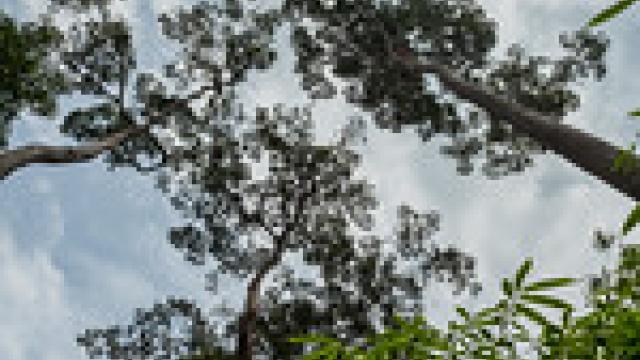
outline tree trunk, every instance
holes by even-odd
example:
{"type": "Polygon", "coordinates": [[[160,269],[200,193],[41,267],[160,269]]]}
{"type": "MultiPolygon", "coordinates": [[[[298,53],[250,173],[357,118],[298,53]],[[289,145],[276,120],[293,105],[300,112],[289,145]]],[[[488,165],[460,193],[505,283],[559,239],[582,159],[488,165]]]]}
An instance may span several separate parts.
{"type": "MultiPolygon", "coordinates": [[[[259,270],[248,286],[245,307],[245,309],[239,320],[239,337],[237,353],[238,353],[238,360],[253,360],[253,349],[255,342],[256,320],[259,309],[258,303],[261,283],[264,278],[272,268],[276,266],[281,262],[284,248],[278,245],[273,254],[269,259],[259,270]]],[[[277,242],[279,245],[283,242],[277,242]]]]}
{"type": "MultiPolygon", "coordinates": [[[[435,73],[445,88],[451,90],[460,98],[472,102],[485,110],[493,117],[506,120],[512,127],[515,132],[527,135],[548,149],[570,161],[574,165],[589,173],[633,200],[640,201],[640,168],[631,169],[623,175],[613,169],[614,158],[622,149],[615,146],[590,134],[571,127],[565,124],[555,124],[550,118],[510,101],[506,97],[495,94],[489,89],[480,85],[462,80],[456,77],[451,69],[444,65],[431,63],[422,63],[407,49],[399,49],[393,56],[403,64],[423,73],[435,73]]],[[[630,154],[636,164],[639,159],[635,154],[630,154]]]]}

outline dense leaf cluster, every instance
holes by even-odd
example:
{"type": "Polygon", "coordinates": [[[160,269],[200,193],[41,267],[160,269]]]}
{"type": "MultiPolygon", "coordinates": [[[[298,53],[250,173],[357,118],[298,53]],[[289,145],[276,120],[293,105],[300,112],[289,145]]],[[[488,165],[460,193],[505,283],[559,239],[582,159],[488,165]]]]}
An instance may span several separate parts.
{"type": "Polygon", "coordinates": [[[7,146],[7,138],[10,134],[10,124],[22,109],[29,108],[39,115],[44,116],[50,116],[54,114],[56,109],[56,97],[68,90],[67,86],[61,73],[49,66],[48,57],[49,50],[62,40],[62,35],[56,27],[48,24],[25,23],[21,25],[0,10],[0,42],[2,46],[0,53],[0,149],[7,146]]]}

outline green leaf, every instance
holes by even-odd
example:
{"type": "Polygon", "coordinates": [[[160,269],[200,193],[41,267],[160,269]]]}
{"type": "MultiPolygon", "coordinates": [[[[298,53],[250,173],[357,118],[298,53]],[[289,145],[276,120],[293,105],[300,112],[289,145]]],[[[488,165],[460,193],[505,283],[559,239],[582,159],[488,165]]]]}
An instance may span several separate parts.
{"type": "Polygon", "coordinates": [[[548,321],[543,315],[536,310],[521,304],[517,303],[516,302],[515,307],[516,313],[526,317],[542,326],[547,327],[556,327],[548,321]]]}
{"type": "Polygon", "coordinates": [[[521,286],[524,279],[531,269],[533,264],[533,262],[532,258],[527,258],[517,271],[516,273],[515,280],[515,288],[519,290],[521,286]]]}
{"type": "Polygon", "coordinates": [[[640,220],[640,204],[639,204],[630,212],[625,221],[623,224],[622,230],[623,236],[633,229],[640,220]]]}
{"type": "Polygon", "coordinates": [[[569,310],[563,311],[562,318],[562,324],[563,328],[568,328],[571,314],[573,311],[573,309],[572,308],[570,312],[569,310]]]}
{"type": "Polygon", "coordinates": [[[605,22],[618,15],[628,7],[638,0],[621,0],[617,2],[617,3],[602,11],[594,17],[589,21],[588,26],[593,27],[605,22]]]}
{"type": "Polygon", "coordinates": [[[466,309],[460,306],[456,306],[456,307],[455,311],[466,321],[468,321],[470,316],[469,317],[469,313],[466,310],[466,309]]]}
{"type": "Polygon", "coordinates": [[[572,284],[578,280],[571,278],[549,278],[533,283],[529,285],[524,288],[524,292],[541,291],[549,290],[553,288],[567,286],[572,284]]]}
{"type": "Polygon", "coordinates": [[[507,300],[504,299],[500,301],[495,306],[489,307],[482,310],[477,313],[476,316],[478,319],[482,319],[488,316],[496,316],[496,313],[498,313],[504,309],[505,309],[508,303],[507,300]]]}
{"type": "Polygon", "coordinates": [[[419,326],[426,325],[426,327],[430,327],[427,317],[419,315],[414,318],[414,325],[419,326]]]}
{"type": "Polygon", "coordinates": [[[630,149],[620,149],[616,155],[614,159],[613,168],[614,171],[620,172],[624,174],[627,171],[633,170],[636,165],[636,159],[633,153],[636,147],[636,143],[632,143],[630,149]]]}
{"type": "Polygon", "coordinates": [[[289,338],[288,342],[293,343],[305,343],[309,342],[322,343],[339,343],[339,340],[332,338],[320,336],[312,335],[308,335],[310,336],[300,337],[295,337],[289,338]]]}
{"type": "Polygon", "coordinates": [[[511,296],[513,292],[513,287],[511,282],[506,278],[504,278],[503,280],[502,278],[501,290],[503,293],[509,297],[511,297],[511,296]]]}
{"type": "Polygon", "coordinates": [[[353,348],[346,352],[346,355],[347,359],[352,360],[366,360],[367,358],[367,354],[366,350],[357,348],[353,348]]]}
{"type": "Polygon", "coordinates": [[[549,296],[545,295],[535,294],[522,294],[521,299],[533,304],[542,305],[558,309],[569,311],[573,311],[573,306],[563,300],[549,296]]]}
{"type": "Polygon", "coordinates": [[[501,317],[497,315],[492,315],[491,317],[487,318],[486,317],[476,322],[476,324],[483,327],[490,326],[496,326],[500,324],[501,317]]]}
{"type": "Polygon", "coordinates": [[[640,109],[636,109],[636,110],[629,112],[628,113],[629,116],[640,116],[640,109]]]}
{"type": "Polygon", "coordinates": [[[519,323],[514,321],[512,324],[513,328],[519,331],[513,333],[513,339],[517,341],[515,342],[525,343],[529,342],[531,337],[529,332],[526,327],[519,323]]]}

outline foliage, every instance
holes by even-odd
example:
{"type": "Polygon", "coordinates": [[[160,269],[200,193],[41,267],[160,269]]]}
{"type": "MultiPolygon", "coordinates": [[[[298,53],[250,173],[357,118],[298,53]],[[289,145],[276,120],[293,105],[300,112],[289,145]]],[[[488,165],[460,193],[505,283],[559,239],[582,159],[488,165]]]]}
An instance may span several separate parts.
{"type": "Polygon", "coordinates": [[[0,55],[0,149],[6,147],[11,123],[20,111],[25,108],[29,108],[39,115],[46,116],[54,115],[56,108],[56,96],[67,91],[67,86],[61,73],[47,65],[47,56],[51,48],[56,46],[62,39],[62,35],[58,29],[50,25],[30,23],[20,24],[0,10],[0,41],[2,48],[0,55]]]}
{"type": "Polygon", "coordinates": [[[528,284],[524,281],[533,264],[530,259],[525,260],[512,279],[502,279],[502,297],[497,304],[472,314],[458,306],[456,310],[463,322],[450,322],[448,331],[442,331],[428,324],[420,317],[415,317],[412,325],[396,317],[399,328],[392,328],[368,339],[368,349],[346,347],[336,339],[303,336],[289,339],[294,343],[324,343],[324,346],[309,354],[305,355],[304,359],[339,359],[338,354],[344,359],[516,359],[520,358],[516,351],[516,343],[523,343],[537,350],[538,359],[633,359],[640,356],[640,273],[640,247],[631,245],[624,249],[618,267],[613,274],[618,277],[608,279],[611,285],[592,287],[590,294],[594,304],[591,312],[581,317],[573,317],[573,306],[558,298],[538,293],[577,283],[577,279],[565,278],[551,278],[528,284]],[[530,305],[542,306],[562,311],[562,323],[555,324],[530,305]],[[539,337],[532,337],[524,324],[520,321],[526,319],[540,326],[541,332],[539,337]]]}
{"type": "MultiPolygon", "coordinates": [[[[585,29],[559,38],[569,55],[557,60],[527,56],[522,48],[513,45],[506,60],[492,68],[486,58],[496,44],[496,24],[470,1],[407,0],[399,4],[369,0],[336,0],[331,5],[319,0],[286,0],[281,7],[258,14],[245,11],[240,1],[227,0],[215,5],[203,2],[158,17],[162,34],[182,46],[178,61],[165,66],[163,75],[137,72],[128,23],[111,17],[107,0],[54,0],[53,5],[82,12],[97,10],[99,19],[84,18],[73,23],[67,45],[56,50],[70,88],[106,101],[72,110],[65,118],[60,131],[80,141],[91,141],[135,123],[149,125],[149,133],[123,142],[103,159],[112,166],[132,166],[142,173],[153,172],[158,186],[184,214],[187,223],[170,229],[167,240],[194,265],[203,265],[209,258],[219,261],[217,272],[242,277],[272,275],[279,283],[262,290],[255,319],[256,355],[277,359],[294,359],[305,353],[302,345],[287,342],[290,335],[328,333],[348,340],[351,348],[373,335],[375,319],[391,327],[396,312],[420,312],[421,292],[431,277],[455,283],[457,291],[479,288],[474,280],[474,258],[455,248],[442,249],[430,240],[440,224],[437,212],[420,212],[406,205],[398,206],[398,230],[388,239],[396,246],[392,254],[382,253],[384,238],[370,234],[377,202],[371,184],[355,175],[361,157],[351,148],[361,136],[364,121],[355,119],[338,141],[318,145],[312,135],[309,108],[258,107],[253,115],[245,112],[236,100],[235,87],[245,81],[251,71],[271,68],[276,58],[274,33],[289,25],[301,86],[314,99],[335,97],[336,92],[325,71],[348,82],[347,101],[371,114],[376,126],[396,132],[410,127],[426,142],[435,134],[446,134],[453,142],[441,152],[459,161],[458,172],[465,176],[473,169],[470,160],[485,149],[484,175],[493,178],[521,172],[533,163],[529,155],[545,150],[534,140],[511,130],[504,118],[480,117],[478,110],[462,115],[454,102],[425,91],[423,74],[401,66],[388,54],[390,49],[409,48],[420,56],[451,65],[469,81],[479,82],[531,109],[558,120],[578,105],[578,96],[568,87],[578,76],[602,78],[607,41],[585,29]],[[284,253],[300,251],[305,264],[319,266],[321,284],[295,279],[292,270],[278,264],[284,253]],[[124,86],[133,75],[136,104],[124,104],[124,86]],[[414,261],[417,275],[396,272],[399,260],[414,261]],[[265,238],[270,247],[242,243],[242,239],[265,238]],[[488,124],[486,133],[468,138],[470,127],[481,128],[488,124]],[[548,64],[554,69],[549,77],[541,69],[548,64]],[[111,94],[110,86],[119,85],[119,94],[111,94]],[[486,78],[474,78],[474,72],[486,73],[486,78]],[[285,291],[294,294],[291,300],[282,298],[285,291]],[[266,175],[255,170],[264,165],[266,175]],[[379,307],[381,315],[371,317],[379,307]]],[[[91,355],[123,360],[137,356],[235,356],[224,352],[209,325],[193,304],[174,299],[142,312],[126,330],[116,327],[88,330],[77,340],[91,355]],[[167,322],[186,317],[192,322],[186,334],[187,352],[169,334],[167,322]]],[[[515,315],[552,327],[530,304],[567,308],[565,304],[536,292],[565,282],[529,284],[523,281],[531,266],[530,261],[502,288],[506,296],[493,308],[469,318],[469,325],[453,324],[451,336],[485,339],[502,351],[513,352],[512,340],[527,334],[515,315]],[[507,325],[518,327],[518,333],[509,335],[507,325]],[[485,328],[499,326],[495,334],[485,328]]],[[[428,328],[426,335],[436,352],[484,354],[492,347],[452,349],[452,339],[428,328]]],[[[229,323],[223,337],[241,336],[242,314],[229,323]]],[[[397,342],[381,339],[386,345],[378,353],[401,351],[397,342]]],[[[341,351],[333,342],[325,351],[335,355],[341,351]]],[[[407,350],[418,354],[426,349],[414,347],[407,350]]],[[[414,332],[407,326],[397,334],[414,332]]],[[[402,344],[413,344],[405,337],[402,344]]]]}
{"type": "MultiPolygon", "coordinates": [[[[527,292],[547,289],[572,283],[574,279],[549,279],[527,286],[520,298],[563,310],[563,321],[560,327],[553,325],[541,314],[513,300],[532,264],[529,259],[519,268],[513,281],[503,279],[502,285],[503,298],[497,305],[480,311],[473,317],[463,308],[459,307],[455,310],[466,321],[462,324],[453,324],[446,335],[423,321],[421,317],[416,317],[413,324],[409,325],[396,317],[401,327],[401,331],[389,329],[380,336],[368,339],[372,345],[368,350],[344,348],[337,339],[320,339],[312,337],[302,337],[289,339],[295,343],[305,342],[330,344],[307,355],[304,359],[337,359],[338,354],[348,359],[376,359],[396,357],[400,349],[404,358],[431,358],[438,359],[448,358],[499,359],[497,350],[504,344],[494,340],[487,329],[480,329],[485,337],[471,337],[470,343],[468,334],[479,325],[499,325],[505,318],[497,316],[484,323],[481,315],[494,315],[496,310],[506,308],[516,310],[511,314],[526,317],[540,325],[542,330],[540,339],[523,339],[527,342],[540,345],[540,359],[630,359],[640,357],[640,310],[638,306],[640,290],[638,272],[640,268],[639,248],[629,246],[624,249],[621,263],[616,271],[620,278],[616,285],[592,289],[591,295],[595,303],[595,311],[576,319],[570,319],[572,307],[559,299],[527,292]],[[460,331],[463,336],[455,336],[456,331],[460,331]],[[463,354],[456,352],[458,348],[463,349],[463,354]],[[454,339],[452,344],[445,339],[454,339]],[[469,352],[472,347],[476,352],[469,352]]],[[[620,13],[635,1],[622,0],[595,16],[589,21],[588,26],[596,26],[609,20],[620,13]]],[[[635,148],[634,143],[629,150],[622,150],[614,160],[614,170],[624,173],[636,166],[631,155],[635,148]]],[[[623,236],[640,221],[640,206],[637,206],[628,216],[623,225],[623,236]]],[[[512,339],[521,339],[521,333],[513,332],[507,343],[513,346],[512,339]]],[[[509,359],[515,359],[515,350],[511,348],[509,359]]],[[[629,116],[640,116],[640,111],[632,111],[629,116]]]]}
{"type": "Polygon", "coordinates": [[[544,151],[543,147],[532,139],[515,132],[501,119],[473,109],[466,114],[451,102],[423,90],[423,74],[398,65],[388,54],[389,49],[408,47],[421,58],[450,65],[468,81],[481,83],[493,92],[506,96],[526,107],[556,119],[577,108],[579,96],[568,88],[568,83],[591,73],[599,80],[605,73],[603,58],[608,41],[586,29],[560,36],[561,45],[570,54],[557,60],[536,56],[527,56],[521,46],[513,45],[507,53],[508,58],[494,66],[487,61],[488,54],[496,44],[496,23],[487,17],[483,10],[470,1],[453,2],[412,0],[397,2],[360,0],[354,1],[337,1],[331,7],[318,0],[290,0],[285,3],[285,9],[298,10],[292,38],[297,57],[296,70],[302,74],[304,88],[310,90],[312,97],[331,98],[335,94],[320,64],[330,64],[334,75],[348,81],[347,101],[371,113],[377,127],[395,132],[411,128],[426,142],[438,133],[453,139],[452,144],[443,146],[440,152],[457,160],[459,174],[468,176],[474,168],[470,160],[483,152],[487,159],[482,169],[484,174],[493,179],[520,172],[534,163],[529,155],[544,151]],[[298,22],[301,15],[314,22],[313,32],[298,22]],[[542,72],[545,67],[552,67],[551,77],[542,72]],[[482,129],[485,116],[489,118],[487,130],[482,129]],[[479,136],[467,136],[475,130],[479,131],[479,136]],[[480,78],[473,73],[483,73],[486,77],[480,78]]]}
{"type": "MultiPolygon", "coordinates": [[[[497,325],[504,322],[504,317],[496,316],[486,323],[482,322],[482,316],[495,314],[496,310],[506,308],[515,310],[515,315],[528,318],[541,326],[542,331],[539,339],[521,338],[522,333],[514,332],[507,343],[513,346],[512,339],[522,339],[538,348],[540,359],[631,359],[640,356],[640,311],[638,304],[640,290],[638,272],[640,268],[639,248],[630,246],[624,249],[621,262],[617,270],[620,279],[616,285],[593,288],[590,294],[595,304],[595,310],[585,316],[575,319],[570,318],[572,307],[559,299],[537,294],[527,294],[526,291],[546,290],[558,286],[570,285],[575,279],[548,279],[525,287],[520,299],[537,300],[537,303],[563,309],[563,321],[560,327],[553,325],[541,314],[521,304],[515,303],[509,305],[532,264],[528,258],[519,269],[513,281],[503,278],[502,285],[503,299],[494,306],[480,311],[473,318],[466,309],[459,307],[455,310],[466,321],[461,324],[451,324],[447,335],[426,323],[418,316],[411,325],[396,317],[402,330],[387,329],[381,336],[367,339],[371,345],[369,351],[344,347],[338,340],[329,338],[300,337],[289,339],[295,343],[322,343],[329,344],[308,355],[304,359],[338,359],[338,354],[349,359],[371,359],[396,358],[400,349],[404,358],[432,358],[436,359],[453,358],[494,359],[499,358],[497,350],[506,343],[495,341],[487,329],[480,329],[484,337],[471,337],[471,343],[467,335],[479,325],[497,325]],[[461,332],[463,336],[455,336],[456,331],[461,332]],[[457,350],[463,348],[463,357],[457,350]],[[454,340],[452,344],[445,339],[454,340]],[[476,352],[469,352],[472,347],[476,352]]],[[[587,26],[596,26],[618,15],[636,0],[622,0],[592,18],[587,26]]],[[[635,149],[635,142],[629,150],[622,150],[614,160],[614,170],[623,173],[635,167],[634,159],[630,156],[635,149]]],[[[640,204],[628,216],[623,225],[622,231],[625,236],[640,220],[640,204]]],[[[627,113],[631,116],[640,116],[640,110],[627,113]]],[[[511,348],[509,359],[515,359],[515,350],[511,348]]],[[[516,325],[512,329],[520,330],[516,325]]]]}
{"type": "Polygon", "coordinates": [[[588,26],[596,26],[606,22],[615,17],[621,13],[631,5],[638,0],[619,0],[618,2],[604,10],[595,16],[588,22],[588,26]]]}

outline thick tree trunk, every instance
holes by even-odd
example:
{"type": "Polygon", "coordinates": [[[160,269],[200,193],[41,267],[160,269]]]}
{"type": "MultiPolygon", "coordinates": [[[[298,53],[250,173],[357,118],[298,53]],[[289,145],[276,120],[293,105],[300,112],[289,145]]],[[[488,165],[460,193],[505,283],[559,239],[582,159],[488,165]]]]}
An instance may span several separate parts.
{"type": "MultiPolygon", "coordinates": [[[[590,134],[571,127],[565,124],[555,124],[547,117],[510,101],[504,96],[497,95],[487,88],[477,84],[464,81],[455,76],[453,72],[446,66],[440,64],[422,63],[408,49],[399,49],[393,56],[403,64],[423,73],[435,73],[444,87],[454,92],[459,98],[464,99],[478,105],[494,117],[506,120],[516,132],[525,134],[548,149],[570,161],[574,165],[589,173],[633,200],[640,201],[640,168],[638,167],[622,174],[613,169],[614,159],[621,149],[590,134]]],[[[633,160],[637,162],[639,158],[632,154],[633,160]]]]}

